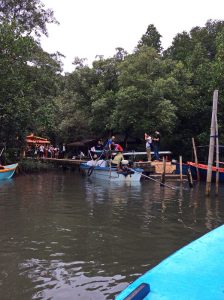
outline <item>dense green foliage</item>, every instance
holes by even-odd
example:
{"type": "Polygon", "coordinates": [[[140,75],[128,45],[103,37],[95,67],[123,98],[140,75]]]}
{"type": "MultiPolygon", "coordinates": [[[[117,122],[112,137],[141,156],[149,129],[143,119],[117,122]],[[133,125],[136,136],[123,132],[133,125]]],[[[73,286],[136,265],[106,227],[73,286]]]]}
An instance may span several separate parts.
{"type": "Polygon", "coordinates": [[[61,67],[56,55],[51,55],[43,51],[38,41],[35,37],[34,33],[39,36],[39,32],[46,33],[46,22],[53,22],[52,12],[43,10],[40,1],[22,1],[12,1],[0,1],[0,69],[0,122],[1,126],[0,135],[0,140],[8,146],[22,145],[26,134],[35,131],[49,135],[54,131],[54,114],[55,108],[54,97],[56,96],[59,84],[61,67]]]}
{"type": "Polygon", "coordinates": [[[204,27],[195,27],[189,32],[183,32],[174,37],[172,44],[167,50],[163,51],[161,44],[161,36],[157,31],[154,25],[149,25],[145,34],[143,34],[133,53],[129,54],[122,48],[117,48],[113,57],[109,58],[99,57],[94,61],[92,67],[85,64],[85,59],[75,58],[74,62],[75,68],[74,72],[62,75],[62,66],[60,60],[60,53],[50,54],[43,51],[39,41],[40,34],[47,34],[46,23],[57,23],[52,11],[45,9],[40,0],[9,0],[0,2],[0,137],[0,141],[10,147],[23,146],[26,134],[33,133],[50,138],[53,143],[68,142],[87,137],[106,137],[110,134],[120,133],[124,136],[124,140],[133,137],[143,138],[144,133],[158,130],[162,133],[163,148],[170,149],[177,153],[190,153],[192,136],[196,138],[197,143],[208,144],[213,90],[219,89],[219,130],[222,144],[223,136],[223,127],[222,120],[224,112],[223,108],[224,56],[224,22],[209,20],[204,27]]]}

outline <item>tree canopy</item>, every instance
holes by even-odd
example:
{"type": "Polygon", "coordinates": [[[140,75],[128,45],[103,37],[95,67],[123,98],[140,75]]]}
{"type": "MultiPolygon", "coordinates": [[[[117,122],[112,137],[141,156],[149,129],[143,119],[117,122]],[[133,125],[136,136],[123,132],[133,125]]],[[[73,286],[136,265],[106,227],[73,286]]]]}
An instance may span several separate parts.
{"type": "Polygon", "coordinates": [[[0,124],[1,128],[0,133],[0,140],[9,146],[18,143],[22,144],[26,134],[34,130],[40,132],[47,134],[51,133],[53,126],[54,103],[54,99],[60,84],[59,80],[61,69],[60,58],[60,54],[49,54],[43,51],[38,41],[34,36],[40,31],[46,34],[46,22],[55,22],[51,11],[44,11],[43,4],[39,1],[23,1],[9,0],[7,1],[0,1],[0,42],[1,46],[0,51],[0,124]]]}
{"type": "MultiPolygon", "coordinates": [[[[0,2],[0,128],[0,140],[10,146],[23,145],[25,135],[33,132],[51,139],[53,143],[70,142],[83,137],[106,137],[110,134],[119,133],[123,134],[124,138],[133,137],[143,138],[144,132],[153,132],[157,130],[161,132],[163,145],[176,153],[184,151],[190,153],[190,142],[193,135],[200,144],[208,142],[212,101],[212,96],[214,89],[219,89],[219,121],[223,118],[224,44],[224,22],[217,20],[208,20],[204,27],[193,27],[190,32],[178,33],[174,38],[171,46],[163,51],[161,44],[161,36],[153,24],[149,25],[134,49],[133,53],[128,53],[121,47],[116,48],[114,56],[110,58],[97,57],[90,68],[84,58],[75,57],[73,63],[76,69],[71,73],[62,74],[63,68],[60,58],[63,54],[57,53],[50,54],[44,51],[41,46],[39,39],[41,34],[47,35],[46,23],[57,23],[51,10],[47,9],[40,0],[9,0],[0,2]]],[[[220,131],[221,143],[223,138],[223,125],[220,121],[220,131]]]]}

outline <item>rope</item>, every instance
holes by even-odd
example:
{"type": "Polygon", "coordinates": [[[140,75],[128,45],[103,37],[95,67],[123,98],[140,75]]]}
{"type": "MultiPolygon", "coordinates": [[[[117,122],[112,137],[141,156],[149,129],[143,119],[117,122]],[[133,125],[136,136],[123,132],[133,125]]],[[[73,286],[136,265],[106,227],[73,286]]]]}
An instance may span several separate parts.
{"type": "Polygon", "coordinates": [[[1,151],[0,156],[1,157],[4,150],[4,146],[1,151]]]}
{"type": "MultiPolygon", "coordinates": [[[[94,166],[90,166],[88,170],[88,176],[91,176],[93,172],[93,171],[95,168],[97,163],[100,159],[103,154],[104,154],[105,150],[106,149],[103,149],[101,154],[95,161],[95,165],[94,166]]],[[[93,160],[90,149],[89,152],[89,154],[91,158],[91,160],[93,160]]],[[[101,161],[101,163],[100,166],[102,163],[101,161]]]]}
{"type": "Polygon", "coordinates": [[[93,158],[91,154],[91,152],[92,151],[88,150],[91,160],[93,160],[93,158]]]}

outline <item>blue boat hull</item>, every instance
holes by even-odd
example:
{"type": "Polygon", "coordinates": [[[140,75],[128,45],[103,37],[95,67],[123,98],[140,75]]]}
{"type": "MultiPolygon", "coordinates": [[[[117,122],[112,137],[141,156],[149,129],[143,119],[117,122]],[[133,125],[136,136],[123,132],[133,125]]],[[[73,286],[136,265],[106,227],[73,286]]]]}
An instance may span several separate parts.
{"type": "MultiPolygon", "coordinates": [[[[201,168],[200,167],[198,168],[199,172],[200,180],[205,181],[206,181],[207,175],[207,169],[201,168]]],[[[195,180],[197,178],[197,174],[196,167],[191,165],[190,164],[190,168],[192,175],[192,176],[195,180]]],[[[222,169],[224,168],[219,168],[222,170],[219,173],[219,182],[224,182],[224,173],[222,169]]],[[[212,173],[212,181],[214,182],[216,179],[216,171],[213,170],[212,173]]]]}
{"type": "Polygon", "coordinates": [[[224,262],[224,225],[210,232],[176,252],[163,261],[158,265],[137,279],[115,298],[117,300],[123,300],[142,284],[148,284],[150,287],[150,291],[145,297],[126,298],[138,300],[142,299],[147,300],[201,300],[199,299],[208,300],[224,300],[224,270],[223,266],[224,262]]]}
{"type": "MultiPolygon", "coordinates": [[[[183,175],[187,175],[187,170],[188,172],[189,165],[185,164],[182,164],[182,173],[183,175]]],[[[179,163],[175,163],[176,167],[176,171],[175,172],[176,174],[180,174],[180,164],[179,163]]]]}
{"type": "Polygon", "coordinates": [[[7,165],[4,166],[4,169],[0,169],[0,180],[4,180],[12,178],[12,177],[14,174],[18,165],[18,163],[15,164],[7,165]]]}
{"type": "MultiPolygon", "coordinates": [[[[190,162],[187,164],[182,164],[182,173],[183,175],[187,175],[188,168],[189,169],[190,169],[192,176],[192,177],[195,181],[197,178],[197,171],[195,163],[190,162]]],[[[206,181],[207,175],[207,165],[202,164],[198,164],[198,169],[200,178],[201,179],[199,180],[206,181]]],[[[224,182],[224,170],[223,168],[219,168],[219,182],[224,182]]],[[[216,177],[216,172],[213,166],[212,177],[212,181],[215,181],[216,177]]],[[[180,164],[178,163],[176,163],[176,174],[180,174],[180,164]]]]}

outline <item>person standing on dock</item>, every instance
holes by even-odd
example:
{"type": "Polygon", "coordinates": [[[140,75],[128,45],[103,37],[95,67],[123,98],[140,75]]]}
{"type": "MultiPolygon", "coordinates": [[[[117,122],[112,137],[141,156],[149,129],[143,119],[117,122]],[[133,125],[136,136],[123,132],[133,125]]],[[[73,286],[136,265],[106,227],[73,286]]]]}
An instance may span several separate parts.
{"type": "Polygon", "coordinates": [[[160,140],[160,133],[157,131],[155,131],[155,134],[152,140],[153,144],[153,148],[155,160],[158,161],[159,161],[159,156],[160,140]]]}
{"type": "Polygon", "coordinates": [[[148,162],[151,162],[151,153],[152,141],[152,137],[146,133],[145,133],[146,149],[147,156],[148,160],[148,162]]]}
{"type": "Polygon", "coordinates": [[[63,142],[61,152],[61,158],[64,159],[65,158],[66,148],[65,144],[63,142]]]}
{"type": "Polygon", "coordinates": [[[40,159],[41,158],[45,157],[44,156],[45,149],[44,145],[40,145],[39,148],[40,159]]]}

